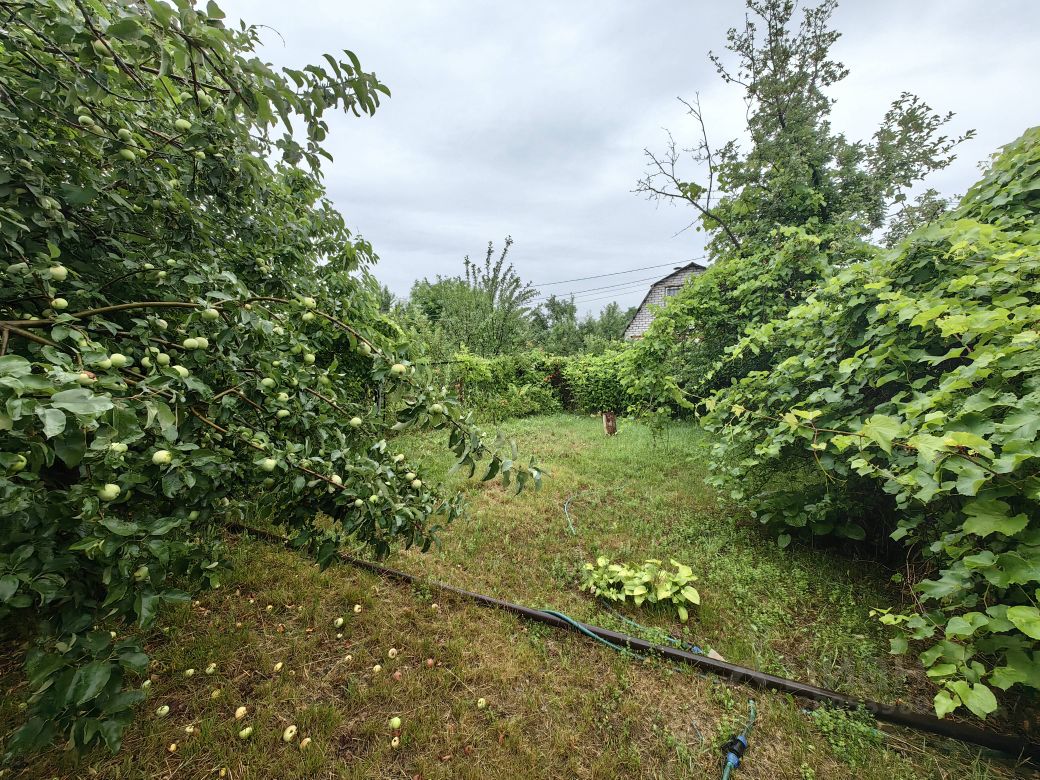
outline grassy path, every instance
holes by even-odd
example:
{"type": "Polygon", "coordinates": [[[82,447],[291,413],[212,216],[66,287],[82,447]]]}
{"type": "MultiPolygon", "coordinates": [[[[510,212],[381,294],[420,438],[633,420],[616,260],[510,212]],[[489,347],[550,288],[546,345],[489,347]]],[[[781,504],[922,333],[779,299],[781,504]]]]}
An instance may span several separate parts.
{"type": "MultiPolygon", "coordinates": [[[[386,581],[341,565],[321,573],[300,555],[263,543],[237,539],[230,545],[233,573],[223,588],[173,612],[155,637],[153,690],[118,757],[94,754],[78,765],[56,750],[30,765],[12,766],[5,777],[210,778],[265,780],[272,778],[715,778],[722,774],[718,744],[742,722],[751,691],[657,663],[637,664],[583,639],[458,601],[386,581]],[[299,726],[299,737],[288,746],[279,737],[290,723],[299,726]],[[393,746],[389,719],[402,717],[399,746],[393,746]],[[245,724],[255,729],[248,741],[236,736],[245,724]],[[241,722],[232,716],[239,705],[249,708],[241,722]],[[171,706],[166,718],[153,714],[160,705],[171,706]]],[[[886,642],[866,614],[871,606],[887,603],[886,574],[874,566],[821,550],[779,550],[754,523],[723,504],[703,483],[704,440],[695,428],[675,427],[659,440],[636,425],[607,440],[597,419],[559,416],[514,422],[507,427],[525,451],[538,453],[549,474],[542,490],[514,497],[495,484],[462,483],[471,500],[469,516],[445,531],[441,546],[428,554],[397,552],[388,564],[536,607],[555,607],[583,620],[625,628],[577,588],[579,566],[601,554],[628,560],[675,557],[699,573],[702,606],[685,627],[666,614],[640,613],[638,619],[718,651],[729,660],[888,702],[903,697],[924,708],[914,672],[900,669],[886,652],[886,642]],[[577,493],[570,506],[576,533],[570,534],[561,504],[577,493]]],[[[811,718],[789,697],[758,693],[759,717],[745,762],[735,780],[854,778],[999,778],[1014,776],[1012,768],[953,743],[894,729],[884,741],[859,719],[827,714],[811,718]]],[[[434,439],[414,437],[393,446],[422,454],[424,479],[444,477],[450,459],[434,439]]],[[[14,685],[0,706],[0,717],[10,718],[24,694],[16,668],[0,665],[0,683],[14,685]]]]}

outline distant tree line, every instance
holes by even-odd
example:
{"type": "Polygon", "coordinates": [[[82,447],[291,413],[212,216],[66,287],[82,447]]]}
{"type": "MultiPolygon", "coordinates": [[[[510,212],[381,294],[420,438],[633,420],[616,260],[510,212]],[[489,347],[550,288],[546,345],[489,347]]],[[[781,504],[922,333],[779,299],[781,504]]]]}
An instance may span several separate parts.
{"type": "Polygon", "coordinates": [[[615,302],[608,303],[598,314],[579,317],[577,303],[571,298],[555,295],[541,296],[531,283],[524,281],[507,257],[514,240],[508,236],[496,258],[494,243],[489,241],[484,259],[476,262],[465,256],[462,275],[415,281],[406,301],[395,301],[388,291],[383,296],[384,308],[395,308],[402,320],[411,324],[426,344],[431,360],[446,360],[459,350],[488,358],[534,350],[559,355],[600,354],[621,341],[624,331],[634,312],[634,308],[623,309],[615,302]]]}

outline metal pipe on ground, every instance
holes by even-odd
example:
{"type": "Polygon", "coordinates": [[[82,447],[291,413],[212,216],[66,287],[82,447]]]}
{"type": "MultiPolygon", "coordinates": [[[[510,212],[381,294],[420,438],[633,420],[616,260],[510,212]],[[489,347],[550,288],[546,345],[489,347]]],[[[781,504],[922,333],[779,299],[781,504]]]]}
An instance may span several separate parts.
{"type": "MultiPolygon", "coordinates": [[[[662,645],[593,625],[581,623],[582,627],[601,638],[643,654],[653,654],[672,661],[686,664],[727,679],[734,683],[787,693],[805,699],[847,709],[863,708],[879,720],[998,751],[1013,757],[1027,758],[1034,762],[1040,759],[1040,744],[1021,737],[1004,734],[869,700],[861,700],[819,687],[772,675],[724,661],[662,645]]],[[[392,579],[435,589],[465,597],[487,607],[498,609],[562,629],[574,631],[574,627],[555,615],[439,582],[426,580],[396,569],[341,554],[340,558],[348,564],[392,579]]],[[[238,525],[243,530],[284,544],[287,540],[272,533],[238,525]]]]}

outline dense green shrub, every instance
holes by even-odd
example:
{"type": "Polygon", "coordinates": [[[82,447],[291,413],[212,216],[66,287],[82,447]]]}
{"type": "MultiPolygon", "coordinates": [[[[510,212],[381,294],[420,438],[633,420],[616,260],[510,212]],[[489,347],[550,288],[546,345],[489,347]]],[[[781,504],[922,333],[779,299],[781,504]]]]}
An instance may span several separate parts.
{"type": "Polygon", "coordinates": [[[621,382],[620,376],[623,364],[625,350],[621,349],[599,355],[588,355],[571,358],[563,366],[562,373],[570,395],[570,406],[576,411],[587,413],[609,412],[624,413],[629,405],[629,398],[621,382]]]}
{"type": "Polygon", "coordinates": [[[365,269],[375,260],[369,245],[351,235],[324,195],[319,174],[329,110],[371,114],[387,89],[350,54],[301,70],[275,71],[255,57],[256,28],[225,27],[217,4],[79,0],[39,0],[6,6],[0,61],[0,242],[5,257],[0,322],[0,627],[28,641],[26,720],[7,744],[8,751],[35,749],[62,735],[76,750],[100,743],[115,751],[144,691],[137,685],[150,663],[141,646],[165,603],[187,599],[187,589],[221,582],[220,529],[226,523],[263,514],[283,524],[326,565],[346,537],[386,553],[393,541],[427,547],[437,526],[457,513],[458,499],[437,494],[387,442],[390,428],[421,426],[450,430],[450,445],[463,466],[487,455],[506,480],[538,479],[536,468],[498,459],[448,396],[428,386],[398,328],[383,318],[365,269]],[[382,420],[369,401],[379,384],[395,399],[396,419],[382,420]],[[319,531],[312,523],[319,511],[337,521],[319,531]]]}
{"type": "MultiPolygon", "coordinates": [[[[657,313],[645,336],[627,352],[621,378],[631,403],[645,411],[666,404],[677,413],[693,409],[699,401],[732,379],[768,364],[768,354],[743,353],[739,359],[722,362],[731,348],[748,329],[782,315],[802,299],[829,273],[834,242],[833,237],[822,238],[801,228],[775,229],[766,243],[738,257],[725,257],[694,278],[657,313]]],[[[841,244],[850,252],[868,252],[866,246],[854,241],[841,244]]]]}
{"type": "Polygon", "coordinates": [[[887,533],[910,546],[920,562],[908,584],[914,597],[909,610],[880,610],[882,621],[903,629],[893,641],[893,652],[906,652],[911,639],[930,677],[942,686],[934,701],[940,716],[963,705],[981,717],[998,708],[991,688],[1040,687],[1040,438],[1040,129],[1036,127],[1008,146],[953,213],[873,260],[845,267],[787,317],[758,327],[736,347],[733,360],[761,351],[776,356],[767,370],[752,372],[710,399],[707,423],[717,434],[715,480],[752,505],[788,542],[791,534],[835,533],[856,539],[887,533]]]}
{"type": "Polygon", "coordinates": [[[629,400],[620,378],[625,366],[625,347],[601,355],[557,356],[535,351],[485,358],[465,352],[457,353],[452,361],[439,366],[440,380],[455,388],[465,404],[483,418],[497,420],[541,414],[550,414],[564,410],[586,413],[612,412],[623,413],[628,409],[629,400]]]}
{"type": "Polygon", "coordinates": [[[559,372],[566,359],[535,351],[485,358],[466,352],[457,353],[453,360],[439,366],[439,374],[443,382],[454,387],[465,404],[481,418],[496,421],[512,418],[559,412],[564,408],[559,372]]]}

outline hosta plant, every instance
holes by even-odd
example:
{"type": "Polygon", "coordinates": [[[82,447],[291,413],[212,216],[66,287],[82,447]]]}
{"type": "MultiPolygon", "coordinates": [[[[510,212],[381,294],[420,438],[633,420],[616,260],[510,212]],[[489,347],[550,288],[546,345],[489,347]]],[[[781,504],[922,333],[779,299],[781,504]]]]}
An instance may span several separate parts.
{"type": "Polygon", "coordinates": [[[583,568],[583,581],[581,587],[595,595],[614,602],[630,602],[639,607],[645,603],[673,605],[681,621],[688,621],[690,606],[700,605],[700,595],[691,583],[698,581],[691,568],[673,559],[669,561],[673,569],[662,566],[662,560],[648,559],[640,566],[611,562],[609,558],[601,556],[594,563],[586,563],[583,568]]]}
{"type": "Polygon", "coordinates": [[[5,3],[0,62],[0,275],[0,623],[6,639],[28,640],[26,716],[5,746],[10,753],[40,747],[62,735],[76,749],[101,743],[118,750],[149,662],[141,647],[165,604],[186,599],[188,590],[221,582],[220,529],[239,520],[269,519],[286,527],[326,565],[347,536],[384,555],[394,542],[427,548],[440,525],[460,511],[457,498],[432,489],[416,463],[394,449],[392,428],[421,427],[444,430],[462,466],[490,459],[489,473],[523,484],[540,472],[486,439],[443,391],[429,386],[399,328],[380,314],[376,289],[365,270],[376,260],[368,243],[351,235],[323,192],[320,175],[330,110],[370,115],[388,90],[349,53],[304,68],[276,70],[255,57],[256,29],[226,24],[215,2],[201,8],[186,0],[42,0],[30,3],[5,3]],[[378,414],[377,397],[396,414],[378,414]],[[333,520],[314,528],[317,514],[333,520]]]}

